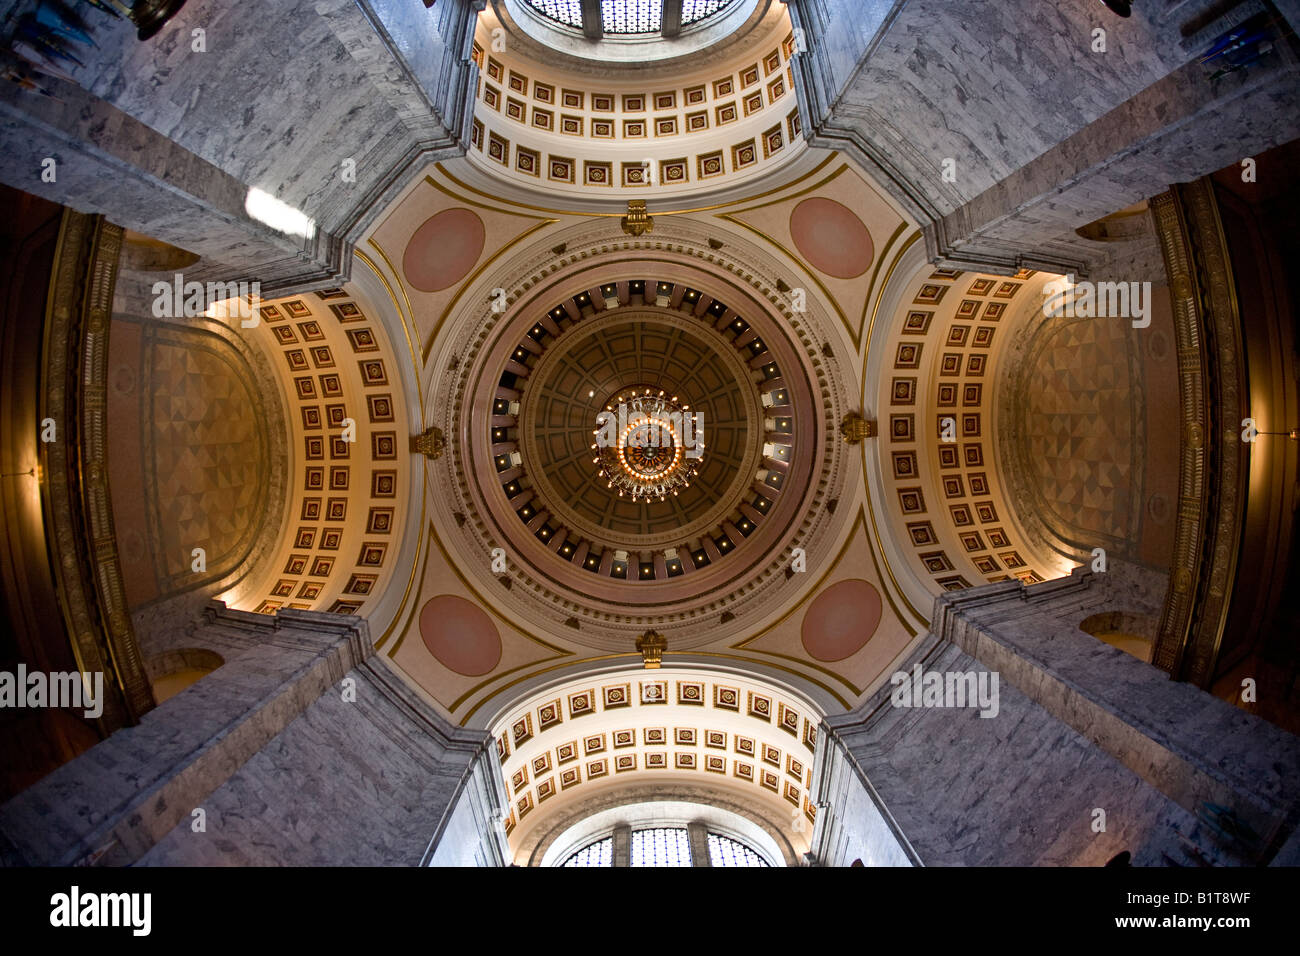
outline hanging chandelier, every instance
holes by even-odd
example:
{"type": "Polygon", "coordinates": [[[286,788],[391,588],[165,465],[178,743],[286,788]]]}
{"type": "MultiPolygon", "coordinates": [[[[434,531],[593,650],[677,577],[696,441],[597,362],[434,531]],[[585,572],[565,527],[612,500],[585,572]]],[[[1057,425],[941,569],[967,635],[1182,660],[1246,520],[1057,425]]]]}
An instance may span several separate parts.
{"type": "Polygon", "coordinates": [[[703,426],[700,413],[692,413],[688,405],[680,404],[676,396],[668,396],[662,390],[638,385],[615,396],[598,415],[591,445],[600,480],[620,497],[629,497],[634,501],[666,501],[668,497],[676,497],[699,473],[704,451],[703,426]]]}

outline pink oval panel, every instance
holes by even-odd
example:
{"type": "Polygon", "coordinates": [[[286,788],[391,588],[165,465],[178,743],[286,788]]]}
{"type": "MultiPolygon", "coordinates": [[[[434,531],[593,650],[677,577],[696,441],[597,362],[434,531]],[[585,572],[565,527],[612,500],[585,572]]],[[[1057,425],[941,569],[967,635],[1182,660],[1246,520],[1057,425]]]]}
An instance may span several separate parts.
{"type": "Polygon", "coordinates": [[[868,581],[857,579],[837,582],[817,596],[807,610],[803,619],[801,637],[804,648],[814,659],[825,662],[833,662],[846,659],[862,648],[873,636],[881,619],[882,605],[879,593],[868,581]]]}
{"type": "Polygon", "coordinates": [[[428,601],[421,610],[419,626],[422,639],[429,652],[440,662],[452,671],[465,676],[479,676],[492,671],[501,659],[502,647],[498,631],[490,617],[474,603],[453,595],[441,595],[428,601]]]}
{"type": "Polygon", "coordinates": [[[477,214],[465,208],[452,208],[441,212],[428,219],[417,229],[408,242],[404,253],[402,266],[407,282],[421,292],[436,292],[454,285],[466,275],[482,254],[485,241],[485,226],[477,214]]]}
{"type": "Polygon", "coordinates": [[[843,279],[855,278],[866,272],[874,258],[874,247],[869,231],[854,212],[840,203],[824,198],[809,198],[798,204],[791,214],[790,223],[791,236],[798,250],[813,267],[830,276],[843,279]]]}

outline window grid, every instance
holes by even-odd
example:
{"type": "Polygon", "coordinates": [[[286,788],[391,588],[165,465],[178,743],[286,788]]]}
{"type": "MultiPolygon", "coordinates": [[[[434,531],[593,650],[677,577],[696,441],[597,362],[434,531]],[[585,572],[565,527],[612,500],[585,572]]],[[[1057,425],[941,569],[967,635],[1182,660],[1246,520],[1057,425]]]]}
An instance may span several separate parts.
{"type": "Polygon", "coordinates": [[[655,828],[635,831],[632,835],[631,860],[631,867],[688,867],[692,866],[689,843],[688,832],[685,828],[655,828]]]}
{"type": "Polygon", "coordinates": [[[743,843],[715,833],[709,833],[707,839],[711,867],[765,867],[769,865],[761,856],[743,843]]]}
{"type": "MultiPolygon", "coordinates": [[[[600,0],[605,34],[647,34],[660,32],[662,28],[663,0],[600,0]]],[[[529,5],[540,14],[563,25],[582,30],[583,21],[581,0],[525,0],[529,5]]],[[[699,22],[731,6],[736,0],[683,0],[681,24],[685,26],[699,22]]]]}
{"type": "Polygon", "coordinates": [[[662,28],[662,0],[602,0],[601,7],[605,33],[626,34],[658,33],[662,28]]]}
{"type": "Polygon", "coordinates": [[[684,0],[682,12],[682,26],[688,25],[704,19],[718,12],[731,5],[736,0],[684,0]]]}
{"type": "Polygon", "coordinates": [[[581,0],[528,0],[529,5],[538,12],[549,18],[570,27],[581,29],[583,25],[581,6],[581,0]]]}
{"type": "Polygon", "coordinates": [[[613,837],[606,837],[587,846],[573,854],[564,862],[563,867],[577,868],[582,867],[612,867],[612,859],[613,837]]]}

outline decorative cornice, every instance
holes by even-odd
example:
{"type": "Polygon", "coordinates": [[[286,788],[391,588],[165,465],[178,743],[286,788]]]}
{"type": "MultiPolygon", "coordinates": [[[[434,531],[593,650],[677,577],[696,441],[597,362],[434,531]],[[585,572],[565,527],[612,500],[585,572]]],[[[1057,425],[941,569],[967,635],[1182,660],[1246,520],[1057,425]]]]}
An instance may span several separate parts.
{"type": "MultiPolygon", "coordinates": [[[[440,372],[430,387],[431,408],[442,410],[439,424],[448,434],[460,435],[472,368],[520,301],[535,295],[534,287],[551,282],[554,274],[603,260],[665,256],[714,272],[722,282],[741,288],[759,300],[782,325],[790,346],[797,351],[820,409],[815,440],[818,451],[797,521],[787,528],[784,537],[807,550],[810,562],[831,546],[845,515],[835,520],[825,502],[841,496],[848,460],[844,444],[830,439],[847,407],[848,396],[835,364],[822,356],[822,343],[835,339],[834,320],[813,300],[805,313],[793,313],[789,298],[778,291],[779,266],[744,242],[728,242],[722,250],[712,249],[704,226],[679,215],[663,220],[653,239],[624,237],[615,222],[601,221],[540,239],[510,263],[510,270],[479,278],[484,289],[501,288],[507,292],[505,313],[493,313],[486,300],[473,306],[472,322],[465,309],[436,347],[431,365],[440,372]],[[560,239],[566,243],[562,255],[552,251],[560,239]],[[448,368],[447,355],[461,358],[454,368],[448,368]]],[[[625,650],[639,632],[653,624],[682,649],[722,639],[747,627],[762,609],[803,584],[798,578],[788,581],[784,571],[789,548],[775,548],[751,578],[713,600],[660,614],[605,604],[598,609],[561,592],[527,568],[512,567],[514,587],[499,592],[491,579],[484,582],[513,613],[574,639],[562,629],[569,617],[579,620],[582,644],[625,650]]],[[[448,460],[446,508],[470,516],[461,528],[447,520],[447,539],[465,554],[486,554],[501,544],[478,509],[473,507],[462,455],[451,455],[448,460]]],[[[464,301],[478,302],[472,293],[464,301]]]]}
{"type": "Polygon", "coordinates": [[[123,231],[98,216],[89,216],[67,209],[60,229],[47,304],[43,361],[44,390],[41,417],[54,421],[56,440],[40,445],[43,507],[64,624],[81,671],[104,673],[106,698],[100,724],[106,733],[137,722],[155,704],[131,621],[117,549],[108,483],[107,367],[113,293],[123,231]]]}
{"type": "Polygon", "coordinates": [[[1179,493],[1171,574],[1152,662],[1178,678],[1206,687],[1212,680],[1236,571],[1246,475],[1239,427],[1246,409],[1239,313],[1231,266],[1211,180],[1203,179],[1175,187],[1150,201],[1170,283],[1178,358],[1181,427],[1179,493]]]}

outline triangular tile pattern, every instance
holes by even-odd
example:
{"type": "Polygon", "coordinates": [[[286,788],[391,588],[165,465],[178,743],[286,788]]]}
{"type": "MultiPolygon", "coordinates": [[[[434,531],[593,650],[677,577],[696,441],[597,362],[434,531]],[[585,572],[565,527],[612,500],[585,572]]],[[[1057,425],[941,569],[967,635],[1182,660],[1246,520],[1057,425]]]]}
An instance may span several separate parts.
{"type": "Polygon", "coordinates": [[[164,588],[169,578],[190,572],[192,548],[205,548],[209,573],[241,558],[239,552],[259,511],[261,490],[267,486],[268,464],[264,459],[266,445],[252,396],[243,377],[221,355],[203,346],[180,347],[156,341],[150,353],[152,392],[149,401],[150,422],[145,430],[146,458],[154,472],[158,569],[164,588]]]}
{"type": "Polygon", "coordinates": [[[1056,514],[1057,526],[1071,527],[1085,534],[1093,532],[1119,538],[1129,537],[1137,516],[1130,514],[1131,487],[1134,456],[1138,454],[1134,403],[1137,397],[1130,380],[1127,333],[1118,320],[1102,318],[1073,321],[1054,331],[1037,355],[1027,383],[1028,408],[1023,418],[1027,432],[1025,439],[1035,483],[1043,501],[1056,514]]]}

